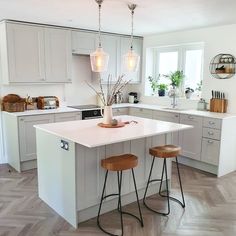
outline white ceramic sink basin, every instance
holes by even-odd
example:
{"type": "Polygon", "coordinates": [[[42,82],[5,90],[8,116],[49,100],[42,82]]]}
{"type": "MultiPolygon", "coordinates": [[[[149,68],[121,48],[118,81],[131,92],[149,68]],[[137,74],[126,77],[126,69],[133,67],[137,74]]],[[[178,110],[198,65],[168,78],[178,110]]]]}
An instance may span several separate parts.
{"type": "Polygon", "coordinates": [[[166,107],[162,109],[166,110],[177,111],[184,111],[189,109],[179,108],[178,107],[176,108],[166,107]]]}

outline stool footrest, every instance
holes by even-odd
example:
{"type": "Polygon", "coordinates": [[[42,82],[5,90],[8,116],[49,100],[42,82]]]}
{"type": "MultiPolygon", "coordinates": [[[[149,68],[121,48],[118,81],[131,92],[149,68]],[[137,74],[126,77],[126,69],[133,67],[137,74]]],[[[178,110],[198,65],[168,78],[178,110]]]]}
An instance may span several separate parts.
{"type": "MultiPolygon", "coordinates": [[[[171,196],[168,197],[170,198],[170,199],[178,203],[184,208],[185,208],[185,203],[183,203],[179,200],[178,199],[171,196]]],[[[162,197],[166,197],[166,198],[169,196],[166,195],[164,195],[160,193],[158,194],[162,197]]]]}

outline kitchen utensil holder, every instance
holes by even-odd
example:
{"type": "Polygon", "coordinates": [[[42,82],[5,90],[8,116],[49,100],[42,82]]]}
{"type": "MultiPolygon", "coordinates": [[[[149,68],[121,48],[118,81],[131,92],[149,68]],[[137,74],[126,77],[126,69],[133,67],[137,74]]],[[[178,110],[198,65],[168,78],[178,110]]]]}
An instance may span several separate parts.
{"type": "Polygon", "coordinates": [[[228,100],[227,99],[223,99],[213,98],[210,100],[210,111],[213,112],[226,113],[227,111],[228,100]]]}

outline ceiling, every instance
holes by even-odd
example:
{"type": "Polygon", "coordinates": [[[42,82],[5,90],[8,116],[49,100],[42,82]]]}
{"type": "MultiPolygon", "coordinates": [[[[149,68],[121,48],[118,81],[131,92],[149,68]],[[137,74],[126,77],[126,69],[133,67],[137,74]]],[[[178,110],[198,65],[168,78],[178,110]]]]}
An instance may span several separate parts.
{"type": "MultiPolygon", "coordinates": [[[[102,30],[105,31],[128,34],[130,33],[130,12],[126,3],[135,3],[139,6],[135,9],[134,34],[139,35],[143,35],[168,32],[189,29],[212,26],[236,23],[236,13],[235,15],[236,4],[236,0],[147,0],[104,0],[102,7],[102,30]]],[[[97,5],[94,0],[0,0],[0,19],[11,19],[66,26],[97,30],[98,18],[97,5]]]]}

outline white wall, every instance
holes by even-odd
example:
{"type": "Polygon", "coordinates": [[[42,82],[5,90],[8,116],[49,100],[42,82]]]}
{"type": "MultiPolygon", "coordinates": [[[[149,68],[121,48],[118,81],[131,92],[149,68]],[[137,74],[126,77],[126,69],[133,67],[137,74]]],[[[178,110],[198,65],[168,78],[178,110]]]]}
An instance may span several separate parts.
{"type": "MultiPolygon", "coordinates": [[[[184,31],[158,35],[153,35],[144,37],[144,58],[146,57],[146,50],[151,47],[156,47],[170,45],[182,44],[198,42],[205,42],[204,64],[203,85],[202,97],[209,100],[211,96],[211,90],[218,90],[226,92],[229,103],[228,112],[232,113],[236,113],[236,94],[235,90],[236,86],[236,76],[226,80],[213,79],[209,72],[209,64],[212,58],[216,55],[220,53],[226,53],[233,54],[236,58],[236,24],[231,25],[216,27],[206,28],[194,30],[184,31]]],[[[141,96],[142,102],[154,103],[159,104],[170,104],[169,98],[158,98],[141,96]]],[[[196,106],[197,101],[191,101],[181,100],[180,103],[184,105],[192,106],[196,106]]],[[[146,67],[148,67],[144,59],[143,67],[143,78],[144,78],[147,78],[146,67]]],[[[143,79],[142,86],[136,88],[144,94],[144,79],[143,79]]]]}

